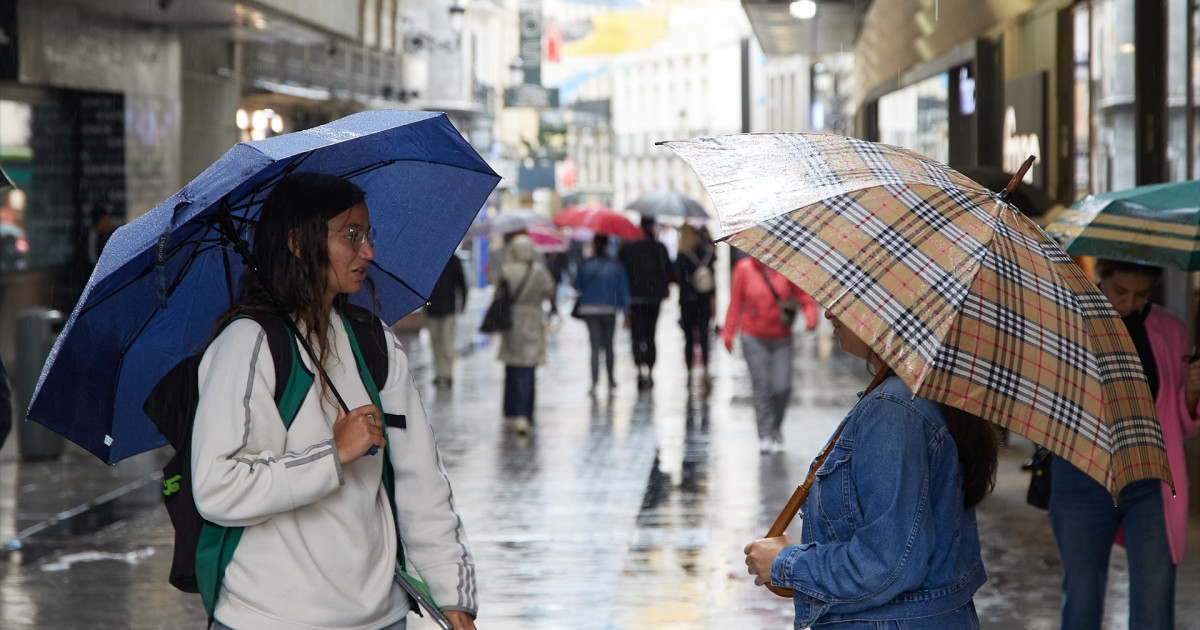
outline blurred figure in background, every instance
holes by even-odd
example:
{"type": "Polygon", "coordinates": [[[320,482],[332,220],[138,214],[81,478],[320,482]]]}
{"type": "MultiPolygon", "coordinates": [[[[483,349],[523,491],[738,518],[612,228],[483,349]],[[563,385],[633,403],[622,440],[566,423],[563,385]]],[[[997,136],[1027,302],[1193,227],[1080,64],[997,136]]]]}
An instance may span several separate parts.
{"type": "Polygon", "coordinates": [[[505,365],[505,382],[503,408],[505,416],[518,434],[528,434],[534,423],[535,367],[545,362],[546,336],[544,302],[549,301],[553,307],[555,283],[536,253],[531,238],[521,233],[510,240],[505,249],[505,260],[501,272],[502,279],[507,282],[512,300],[512,327],[502,334],[498,357],[505,365]]]}
{"type": "Polygon", "coordinates": [[[1110,260],[1098,260],[1095,265],[1099,286],[1125,324],[1141,359],[1154,400],[1175,488],[1155,479],[1138,480],[1123,487],[1115,502],[1106,488],[1058,456],[1051,461],[1051,492],[1049,515],[1063,565],[1061,625],[1065,630],[1101,628],[1109,562],[1114,541],[1126,546],[1129,571],[1129,629],[1174,629],[1176,566],[1182,561],[1186,536],[1189,494],[1183,439],[1200,432],[1197,405],[1200,400],[1200,362],[1185,356],[1189,335],[1185,324],[1167,310],[1148,301],[1161,276],[1162,268],[1110,260]]]}
{"type": "Polygon", "coordinates": [[[624,312],[628,318],[630,303],[630,292],[628,278],[624,265],[609,255],[609,236],[597,233],[593,239],[593,256],[581,262],[577,270],[574,286],[579,293],[578,304],[579,314],[587,324],[591,348],[591,370],[592,384],[589,394],[596,394],[599,380],[599,354],[604,353],[610,391],[615,388],[613,342],[617,312],[624,312]]]}
{"type": "Polygon", "coordinates": [[[643,239],[622,244],[618,252],[618,258],[625,267],[630,289],[630,324],[633,358],[638,370],[638,390],[645,390],[653,385],[652,372],[656,359],[656,346],[655,339],[661,303],[668,296],[669,290],[671,263],[666,247],[656,239],[657,231],[653,216],[644,216],[641,220],[641,228],[646,235],[643,239]]]}
{"type": "Polygon", "coordinates": [[[674,267],[674,279],[679,287],[680,324],[685,336],[684,352],[685,362],[690,373],[693,366],[695,345],[699,344],[706,382],[708,378],[708,366],[710,327],[715,308],[715,245],[706,228],[685,224],[680,231],[678,251],[674,267]]]}
{"type": "Polygon", "coordinates": [[[807,330],[812,331],[817,325],[817,305],[811,297],[785,277],[750,255],[736,262],[731,283],[731,296],[721,333],[725,348],[732,352],[734,337],[740,330],[743,354],[750,372],[761,454],[776,453],[783,451],[782,424],[791,394],[793,353],[792,329],[798,310],[802,308],[807,330]]]}
{"type": "Polygon", "coordinates": [[[429,302],[425,308],[425,326],[430,332],[434,367],[434,376],[433,383],[435,387],[451,387],[453,382],[453,370],[456,351],[455,338],[456,314],[465,311],[467,287],[462,264],[457,255],[452,254],[430,294],[429,302]]]}
{"type": "Polygon", "coordinates": [[[0,271],[11,271],[25,269],[27,265],[27,257],[29,250],[29,245],[24,231],[20,225],[20,216],[18,211],[24,203],[24,192],[15,188],[7,187],[0,187],[0,271]]]}

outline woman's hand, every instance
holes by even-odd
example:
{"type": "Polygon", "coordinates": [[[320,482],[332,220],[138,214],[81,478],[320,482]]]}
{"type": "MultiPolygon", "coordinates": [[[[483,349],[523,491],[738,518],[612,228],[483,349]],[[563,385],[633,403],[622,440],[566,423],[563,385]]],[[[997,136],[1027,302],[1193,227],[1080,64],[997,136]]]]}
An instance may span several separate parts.
{"type": "Polygon", "coordinates": [[[366,405],[345,413],[339,408],[337,417],[333,426],[333,434],[341,464],[345,465],[356,460],[366,454],[373,445],[382,449],[386,445],[382,414],[374,405],[366,405]]]}
{"type": "Polygon", "coordinates": [[[474,619],[468,614],[462,611],[452,610],[443,612],[445,616],[450,622],[455,630],[475,630],[474,619]]]}
{"type": "Polygon", "coordinates": [[[761,586],[770,583],[772,565],[775,559],[782,549],[792,543],[790,536],[786,533],[778,537],[759,539],[747,545],[744,550],[746,556],[746,563],[748,567],[748,573],[755,576],[755,586],[761,586]]]}

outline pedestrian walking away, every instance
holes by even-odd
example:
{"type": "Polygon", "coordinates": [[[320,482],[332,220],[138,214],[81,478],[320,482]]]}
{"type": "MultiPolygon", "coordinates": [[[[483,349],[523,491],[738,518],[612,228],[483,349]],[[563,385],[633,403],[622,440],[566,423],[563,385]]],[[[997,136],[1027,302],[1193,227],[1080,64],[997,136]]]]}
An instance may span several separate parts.
{"type": "Polygon", "coordinates": [[[708,365],[710,341],[710,328],[715,309],[715,245],[706,228],[686,224],[681,228],[678,251],[674,267],[674,280],[678,285],[680,317],[680,325],[684,333],[683,353],[689,373],[694,365],[695,347],[699,343],[706,384],[708,380],[708,365]]]}
{"type": "Polygon", "coordinates": [[[467,287],[461,259],[452,254],[432,291],[425,309],[425,327],[429,330],[434,364],[434,375],[433,384],[438,387],[452,387],[454,360],[457,353],[455,342],[456,314],[464,312],[466,305],[467,287]]]}
{"type": "Polygon", "coordinates": [[[645,390],[653,385],[652,374],[657,355],[655,340],[659,315],[662,301],[668,296],[671,273],[671,261],[665,245],[657,240],[656,222],[653,216],[643,216],[640,227],[647,236],[643,239],[622,244],[618,252],[618,258],[625,267],[630,287],[630,328],[633,358],[638,371],[638,390],[645,390]]]}
{"type": "Polygon", "coordinates": [[[782,275],[748,255],[736,263],[731,281],[730,300],[721,331],[722,340],[726,349],[732,353],[735,336],[740,333],[742,351],[750,371],[760,450],[764,454],[781,452],[783,448],[782,424],[792,392],[793,326],[798,309],[803,311],[806,331],[814,330],[817,323],[817,306],[812,298],[782,275]]]}
{"type": "Polygon", "coordinates": [[[1164,308],[1148,301],[1163,271],[1158,267],[1101,259],[1095,264],[1100,288],[1122,318],[1138,352],[1153,394],[1175,488],[1155,479],[1138,480],[1126,486],[1115,499],[1106,488],[1058,456],[1051,463],[1051,487],[1049,513],[1064,572],[1061,623],[1065,630],[1101,628],[1110,555],[1114,541],[1127,547],[1129,569],[1129,628],[1164,629],[1174,628],[1176,566],[1183,560],[1188,512],[1188,479],[1182,440],[1200,431],[1196,402],[1200,401],[1200,361],[1191,361],[1182,354],[1189,337],[1185,324],[1164,308]]]}
{"type": "Polygon", "coordinates": [[[998,454],[998,435],[989,423],[971,414],[919,397],[858,337],[827,312],[842,350],[864,359],[875,377],[839,429],[802,508],[803,527],[800,545],[785,534],[752,542],[744,548],[749,573],[755,576],[755,583],[791,589],[796,613],[795,626],[844,630],[890,628],[938,630],[980,628],[972,597],[985,580],[974,508],[994,486],[998,454]]]}
{"type": "Polygon", "coordinates": [[[474,565],[463,525],[405,354],[383,322],[347,301],[367,283],[367,269],[375,255],[374,229],[362,189],[338,176],[298,173],[283,177],[264,202],[252,245],[255,265],[244,273],[240,297],[218,322],[217,333],[201,359],[191,462],[196,506],[205,520],[222,527],[243,529],[224,573],[212,613],[220,624],[232,628],[361,627],[402,628],[411,602],[398,582],[398,567],[419,574],[455,630],[472,629],[478,607],[474,565]],[[274,367],[261,325],[240,313],[269,312],[292,320],[305,350],[295,349],[317,380],[307,389],[291,423],[286,427],[274,397],[274,367]],[[385,383],[366,382],[356,365],[357,346],[347,318],[367,318],[386,340],[388,368],[385,383]]]}
{"type": "Polygon", "coordinates": [[[593,256],[581,262],[577,271],[574,285],[579,294],[577,308],[588,328],[591,351],[591,394],[596,394],[600,377],[599,366],[600,354],[604,355],[609,391],[615,388],[613,343],[617,313],[626,314],[625,325],[629,325],[630,292],[628,277],[624,265],[608,255],[609,239],[607,235],[597,233],[593,239],[593,256]]]}
{"type": "Polygon", "coordinates": [[[518,434],[529,433],[535,422],[535,368],[546,361],[546,301],[553,308],[556,284],[535,251],[532,240],[526,235],[520,234],[511,239],[505,249],[505,261],[497,282],[507,282],[512,302],[512,327],[502,333],[498,357],[505,365],[505,382],[503,404],[504,416],[518,434]]]}

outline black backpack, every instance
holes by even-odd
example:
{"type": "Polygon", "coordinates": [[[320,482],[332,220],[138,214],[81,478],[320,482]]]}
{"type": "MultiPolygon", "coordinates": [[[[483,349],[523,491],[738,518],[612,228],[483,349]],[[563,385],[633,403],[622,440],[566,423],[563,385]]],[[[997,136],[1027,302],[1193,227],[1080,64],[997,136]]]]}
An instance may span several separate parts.
{"type": "MultiPolygon", "coordinates": [[[[226,528],[205,521],[195,507],[190,468],[192,429],[199,397],[197,375],[202,354],[195,354],[180,361],[156,384],[143,405],[143,410],[176,451],[163,469],[164,503],[175,531],[175,543],[169,582],[181,591],[201,594],[210,620],[225,568],[240,537],[242,528],[226,528]],[[203,544],[211,546],[215,539],[218,546],[216,574],[197,578],[197,550],[203,544]]],[[[248,311],[237,317],[249,317],[264,329],[273,360],[277,384],[274,398],[285,426],[289,426],[315,377],[303,367],[292,326],[280,314],[264,311],[248,311]]],[[[348,306],[343,316],[353,345],[358,351],[359,368],[369,392],[379,392],[375,385],[385,383],[388,371],[386,338],[379,320],[363,308],[348,306]]],[[[384,414],[389,427],[404,428],[404,415],[384,414]]],[[[384,466],[385,479],[390,487],[391,466],[384,466]]]]}

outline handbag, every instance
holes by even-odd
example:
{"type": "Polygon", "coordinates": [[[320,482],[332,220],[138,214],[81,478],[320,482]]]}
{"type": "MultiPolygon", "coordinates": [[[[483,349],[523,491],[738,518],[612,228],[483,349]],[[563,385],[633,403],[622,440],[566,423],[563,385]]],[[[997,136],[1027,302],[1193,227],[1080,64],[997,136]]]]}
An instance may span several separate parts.
{"type": "Polygon", "coordinates": [[[763,279],[774,298],[778,307],[781,325],[790,330],[793,326],[797,316],[799,308],[798,302],[790,297],[786,300],[781,299],[779,295],[772,286],[770,279],[765,270],[760,268],[763,279]]]}
{"type": "Polygon", "coordinates": [[[1052,452],[1039,446],[1032,458],[1031,476],[1026,498],[1027,503],[1032,506],[1043,510],[1048,509],[1051,495],[1051,463],[1054,456],[1052,452]]]}
{"type": "Polygon", "coordinates": [[[532,271],[532,266],[524,275],[515,293],[509,293],[507,280],[502,278],[491,303],[487,309],[480,326],[479,331],[485,333],[505,332],[511,329],[513,325],[513,319],[512,308],[515,298],[520,295],[532,271]]]}

